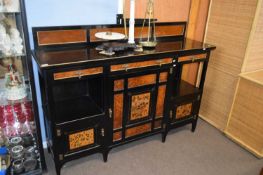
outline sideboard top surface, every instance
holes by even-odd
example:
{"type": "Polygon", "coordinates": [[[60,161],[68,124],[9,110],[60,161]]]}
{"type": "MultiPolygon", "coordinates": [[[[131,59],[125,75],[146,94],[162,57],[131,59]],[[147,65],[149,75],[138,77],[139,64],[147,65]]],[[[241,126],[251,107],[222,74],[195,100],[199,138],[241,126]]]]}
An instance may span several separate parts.
{"type": "Polygon", "coordinates": [[[83,46],[75,47],[70,47],[46,49],[39,49],[33,50],[33,54],[37,63],[41,69],[44,69],[52,67],[57,67],[61,66],[78,64],[82,63],[97,62],[109,62],[114,60],[118,60],[126,58],[132,59],[138,57],[151,56],[155,56],[165,54],[169,54],[173,55],[178,54],[184,52],[199,51],[213,49],[216,47],[214,46],[193,40],[187,39],[183,40],[175,41],[162,41],[158,43],[155,49],[149,50],[144,50],[143,52],[139,52],[129,51],[117,53],[112,56],[108,56],[100,54],[94,47],[83,46]]]}

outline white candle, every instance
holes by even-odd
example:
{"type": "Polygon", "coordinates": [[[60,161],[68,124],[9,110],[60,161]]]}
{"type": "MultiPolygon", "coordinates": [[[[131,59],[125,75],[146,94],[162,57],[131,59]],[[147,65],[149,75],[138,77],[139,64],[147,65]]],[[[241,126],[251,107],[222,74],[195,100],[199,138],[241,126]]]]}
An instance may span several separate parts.
{"type": "Polygon", "coordinates": [[[134,38],[134,34],[135,18],[135,0],[131,0],[130,3],[130,14],[129,29],[129,38],[128,43],[133,44],[135,43],[134,38]]]}
{"type": "Polygon", "coordinates": [[[125,0],[118,0],[118,14],[123,14],[123,1],[125,0]]]}

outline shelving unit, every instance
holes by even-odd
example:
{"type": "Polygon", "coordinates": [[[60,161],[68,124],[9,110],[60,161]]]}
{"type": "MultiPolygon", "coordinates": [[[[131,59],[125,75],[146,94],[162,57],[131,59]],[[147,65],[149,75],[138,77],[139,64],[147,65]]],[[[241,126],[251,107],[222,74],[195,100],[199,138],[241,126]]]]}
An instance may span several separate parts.
{"type": "Polygon", "coordinates": [[[38,111],[35,103],[36,99],[33,83],[33,75],[31,63],[30,48],[28,39],[26,15],[25,11],[24,0],[11,0],[9,1],[4,1],[0,6],[0,86],[0,133],[1,141],[0,146],[4,146],[8,148],[8,152],[11,157],[11,163],[8,169],[8,174],[15,175],[19,174],[28,175],[38,175],[42,174],[42,169],[45,168],[45,162],[43,154],[42,139],[41,139],[38,115],[38,111]],[[15,154],[16,147],[20,147],[22,149],[18,156],[14,156],[15,154]],[[25,143],[27,143],[27,139],[31,140],[30,145],[25,143]],[[19,142],[13,142],[13,140],[22,140],[19,142]],[[15,169],[14,164],[19,165],[15,169]],[[30,167],[26,166],[30,163],[30,167]]]}

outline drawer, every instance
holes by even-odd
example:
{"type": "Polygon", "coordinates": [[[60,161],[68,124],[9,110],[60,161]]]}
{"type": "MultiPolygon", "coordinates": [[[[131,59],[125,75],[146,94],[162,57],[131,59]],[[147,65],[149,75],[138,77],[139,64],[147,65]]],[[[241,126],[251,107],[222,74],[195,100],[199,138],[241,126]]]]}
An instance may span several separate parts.
{"type": "Polygon", "coordinates": [[[103,67],[95,67],[93,68],[81,69],[69,71],[63,72],[54,73],[54,80],[60,80],[72,78],[76,78],[76,77],[80,78],[84,76],[95,75],[104,73],[103,72],[103,67]]]}
{"type": "Polygon", "coordinates": [[[183,56],[178,58],[178,62],[186,62],[190,61],[194,62],[201,59],[206,59],[207,58],[207,54],[206,53],[204,54],[199,54],[195,55],[183,56]]]}
{"type": "Polygon", "coordinates": [[[111,72],[122,71],[126,71],[131,69],[142,68],[154,66],[161,66],[167,64],[171,64],[173,60],[172,58],[163,58],[165,59],[151,60],[147,61],[135,62],[131,63],[123,64],[112,65],[111,68],[111,72]]]}

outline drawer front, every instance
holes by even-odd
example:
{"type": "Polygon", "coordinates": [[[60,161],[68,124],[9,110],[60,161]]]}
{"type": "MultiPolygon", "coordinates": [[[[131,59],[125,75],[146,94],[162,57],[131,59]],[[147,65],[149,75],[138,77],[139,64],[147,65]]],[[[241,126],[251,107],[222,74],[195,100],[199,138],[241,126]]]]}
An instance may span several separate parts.
{"type": "Polygon", "coordinates": [[[186,62],[190,61],[194,62],[201,59],[206,59],[207,58],[207,54],[206,53],[204,54],[199,54],[195,55],[183,56],[178,58],[178,62],[186,62]]]}
{"type": "Polygon", "coordinates": [[[138,62],[123,64],[112,65],[111,68],[111,72],[122,71],[126,71],[132,69],[148,67],[155,66],[161,66],[167,64],[171,64],[173,60],[172,58],[165,58],[163,59],[156,60],[152,60],[146,61],[138,62]]]}
{"type": "Polygon", "coordinates": [[[97,67],[93,68],[81,69],[70,71],[54,73],[54,80],[60,80],[72,78],[80,78],[84,76],[95,75],[104,73],[103,72],[103,67],[97,67]]]}

